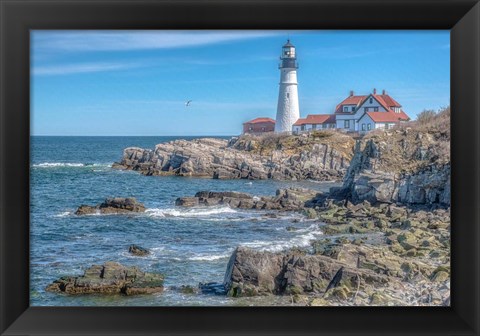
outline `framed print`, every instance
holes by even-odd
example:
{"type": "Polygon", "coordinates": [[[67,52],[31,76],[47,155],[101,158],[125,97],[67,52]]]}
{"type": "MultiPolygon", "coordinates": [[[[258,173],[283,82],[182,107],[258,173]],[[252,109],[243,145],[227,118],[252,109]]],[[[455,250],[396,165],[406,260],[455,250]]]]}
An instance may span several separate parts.
{"type": "Polygon", "coordinates": [[[1,173],[1,335],[50,334],[446,334],[478,335],[478,165],[480,5],[475,1],[384,2],[380,3],[307,1],[297,2],[173,2],[155,1],[30,2],[2,0],[1,173]]]}

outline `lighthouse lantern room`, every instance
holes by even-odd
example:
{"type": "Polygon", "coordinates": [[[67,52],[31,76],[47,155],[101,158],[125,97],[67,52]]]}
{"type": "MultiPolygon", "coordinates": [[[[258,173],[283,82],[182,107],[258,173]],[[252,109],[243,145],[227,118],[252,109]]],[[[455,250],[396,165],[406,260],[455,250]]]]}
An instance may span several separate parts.
{"type": "Polygon", "coordinates": [[[279,93],[275,128],[275,132],[282,133],[287,132],[291,132],[293,124],[299,119],[300,115],[299,110],[297,73],[298,65],[296,59],[296,55],[295,46],[288,40],[286,44],[282,48],[282,53],[280,57],[280,66],[279,64],[280,74],[279,93]]]}

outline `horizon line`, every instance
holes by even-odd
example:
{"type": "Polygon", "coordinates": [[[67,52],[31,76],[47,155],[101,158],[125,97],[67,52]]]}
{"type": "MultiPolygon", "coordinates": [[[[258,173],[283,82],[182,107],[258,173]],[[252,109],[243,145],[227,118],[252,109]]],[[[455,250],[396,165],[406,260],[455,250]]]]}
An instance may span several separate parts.
{"type": "Polygon", "coordinates": [[[130,137],[128,136],[135,137],[182,137],[180,136],[187,137],[215,137],[238,136],[236,135],[229,134],[221,135],[59,135],[39,134],[41,135],[35,134],[31,134],[30,137],[39,136],[52,137],[56,136],[61,137],[130,137]]]}

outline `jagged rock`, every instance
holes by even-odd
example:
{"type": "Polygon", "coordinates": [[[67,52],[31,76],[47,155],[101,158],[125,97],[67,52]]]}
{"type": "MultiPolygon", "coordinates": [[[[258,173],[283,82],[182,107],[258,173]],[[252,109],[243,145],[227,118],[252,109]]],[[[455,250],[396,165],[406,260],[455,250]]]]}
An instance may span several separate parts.
{"type": "Polygon", "coordinates": [[[133,244],[129,246],[129,253],[130,253],[137,256],[145,256],[150,254],[150,251],[147,249],[134,244],[133,244]]]}
{"type": "Polygon", "coordinates": [[[62,277],[46,287],[46,291],[55,292],[62,292],[68,294],[89,294],[93,293],[108,294],[120,294],[130,295],[156,293],[163,291],[163,275],[154,273],[147,273],[142,271],[136,267],[127,267],[115,262],[109,261],[101,265],[93,265],[85,271],[83,276],[73,277],[62,277]]]}
{"type": "Polygon", "coordinates": [[[342,187],[335,187],[330,190],[330,196],[339,199],[348,199],[355,203],[367,200],[372,203],[382,202],[387,203],[400,203],[412,205],[424,204],[450,206],[451,191],[450,178],[451,174],[449,150],[444,147],[449,146],[449,136],[446,138],[421,131],[416,131],[379,134],[368,134],[365,139],[357,142],[355,146],[354,154],[344,178],[342,187]],[[445,152],[440,154],[440,150],[445,152]]]}
{"type": "MultiPolygon", "coordinates": [[[[291,188],[287,189],[280,189],[276,191],[276,195],[271,197],[266,196],[258,197],[245,193],[229,191],[225,192],[201,191],[196,193],[194,197],[181,197],[176,200],[175,204],[178,206],[202,206],[227,205],[232,208],[251,209],[280,210],[302,210],[310,200],[317,196],[317,192],[308,189],[298,188],[291,188]]],[[[314,217],[315,210],[311,209],[310,214],[314,217]]]]}
{"type": "Polygon", "coordinates": [[[342,284],[353,286],[357,283],[357,275],[364,281],[377,286],[383,286],[389,281],[387,277],[367,269],[355,269],[355,265],[349,265],[334,259],[321,255],[307,255],[291,252],[277,253],[257,251],[244,247],[238,247],[232,255],[227,266],[224,282],[225,287],[229,295],[236,297],[275,294],[296,294],[318,292],[322,292],[326,290],[327,285],[340,268],[344,266],[342,284]]]}
{"type": "Polygon", "coordinates": [[[124,198],[117,197],[113,198],[108,198],[102,203],[96,206],[82,205],[76,210],[75,215],[83,215],[99,213],[106,214],[118,214],[136,212],[145,212],[145,206],[134,198],[124,198]]]}
{"type": "Polygon", "coordinates": [[[179,199],[178,197],[175,203],[177,206],[191,207],[200,205],[199,204],[199,198],[197,197],[180,197],[179,199]]]}
{"type": "Polygon", "coordinates": [[[337,180],[341,179],[349,164],[353,139],[349,136],[338,133],[327,139],[316,140],[312,138],[300,140],[299,136],[292,136],[276,146],[267,139],[263,140],[263,145],[259,145],[254,141],[250,140],[245,143],[243,139],[234,139],[228,140],[207,138],[191,140],[178,140],[157,145],[154,150],[132,147],[124,149],[122,161],[111,166],[116,169],[136,170],[146,175],[170,175],[204,177],[219,179],[264,179],[297,180],[309,179],[324,180],[337,180]]]}

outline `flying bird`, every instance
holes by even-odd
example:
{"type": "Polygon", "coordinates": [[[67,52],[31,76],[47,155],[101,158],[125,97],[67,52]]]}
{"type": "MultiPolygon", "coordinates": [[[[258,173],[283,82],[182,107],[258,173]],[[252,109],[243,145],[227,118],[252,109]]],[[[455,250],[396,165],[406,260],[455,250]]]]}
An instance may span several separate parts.
{"type": "Polygon", "coordinates": [[[187,107],[191,105],[189,104],[193,101],[191,100],[187,100],[189,101],[185,102],[185,106],[187,107]]]}

